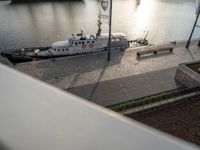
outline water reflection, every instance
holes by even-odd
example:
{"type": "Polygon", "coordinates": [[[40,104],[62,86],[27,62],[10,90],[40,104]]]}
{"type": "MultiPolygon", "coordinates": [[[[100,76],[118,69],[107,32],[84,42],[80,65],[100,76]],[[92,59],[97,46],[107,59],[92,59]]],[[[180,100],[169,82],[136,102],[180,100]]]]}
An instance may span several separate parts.
{"type": "Polygon", "coordinates": [[[151,0],[145,1],[147,0],[141,0],[140,4],[137,8],[136,15],[136,26],[135,26],[137,30],[134,32],[139,36],[141,34],[140,31],[145,30],[149,30],[150,25],[153,24],[152,20],[153,20],[155,8],[156,7],[154,1],[155,0],[151,0]]]}
{"type": "MultiPolygon", "coordinates": [[[[98,0],[84,0],[86,1],[66,2],[47,2],[10,5],[9,1],[0,1],[0,48],[9,48],[37,46],[46,46],[57,40],[64,40],[73,33],[78,32],[82,29],[89,34],[96,33],[97,28],[98,4],[98,0]]],[[[169,41],[187,39],[191,29],[195,16],[195,5],[194,1],[180,0],[115,0],[113,3],[113,32],[123,32],[129,35],[134,35],[134,37],[140,37],[144,35],[144,31],[150,31],[149,37],[151,42],[158,43],[169,41]]],[[[108,25],[103,25],[103,32],[108,32],[108,25]]],[[[200,35],[200,31],[197,29],[194,37],[198,37],[200,35]]]]}

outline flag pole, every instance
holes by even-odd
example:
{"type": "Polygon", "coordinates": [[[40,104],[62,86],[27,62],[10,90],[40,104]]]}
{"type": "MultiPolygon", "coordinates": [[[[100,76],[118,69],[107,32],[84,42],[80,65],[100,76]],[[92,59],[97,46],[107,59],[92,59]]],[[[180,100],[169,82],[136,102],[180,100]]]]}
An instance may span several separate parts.
{"type": "Polygon", "coordinates": [[[107,60],[110,61],[110,52],[111,38],[111,32],[112,18],[112,0],[110,0],[110,13],[109,17],[110,15],[109,20],[109,36],[108,43],[108,47],[107,60]]]}

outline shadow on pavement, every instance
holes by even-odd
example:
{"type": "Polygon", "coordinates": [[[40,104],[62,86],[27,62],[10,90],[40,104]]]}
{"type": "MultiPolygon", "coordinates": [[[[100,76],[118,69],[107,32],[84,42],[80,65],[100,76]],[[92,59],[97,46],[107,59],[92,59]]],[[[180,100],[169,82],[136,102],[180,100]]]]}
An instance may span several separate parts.
{"type": "Polygon", "coordinates": [[[176,70],[176,67],[172,67],[174,68],[164,69],[160,70],[132,76],[104,81],[100,81],[101,77],[105,70],[103,68],[101,74],[99,75],[99,79],[97,83],[84,85],[65,89],[67,91],[84,98],[88,100],[104,106],[107,106],[126,101],[131,100],[150,95],[166,91],[182,88],[182,86],[175,81],[174,78],[176,70]]]}

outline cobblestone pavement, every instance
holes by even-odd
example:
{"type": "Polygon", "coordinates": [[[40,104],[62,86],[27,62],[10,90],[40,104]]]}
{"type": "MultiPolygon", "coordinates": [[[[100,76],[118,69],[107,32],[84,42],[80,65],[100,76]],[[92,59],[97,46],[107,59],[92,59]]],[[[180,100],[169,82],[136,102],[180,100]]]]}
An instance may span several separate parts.
{"type": "MultiPolygon", "coordinates": [[[[56,59],[55,61],[47,60],[21,64],[16,65],[15,68],[32,76],[57,87],[63,89],[67,89],[79,86],[87,85],[99,82],[112,80],[122,78],[129,77],[134,75],[141,74],[153,71],[175,67],[181,63],[188,62],[200,59],[200,48],[196,46],[198,43],[193,43],[189,49],[184,48],[185,43],[178,43],[173,52],[174,53],[167,53],[159,54],[156,56],[149,56],[143,57],[139,59],[136,58],[136,49],[131,49],[124,51],[116,51],[111,54],[111,60],[109,63],[106,59],[106,53],[93,54],[89,54],[81,56],[76,56],[56,59]]],[[[137,85],[133,85],[133,87],[137,87],[137,85]]],[[[168,82],[167,80],[162,82],[168,82]]]]}

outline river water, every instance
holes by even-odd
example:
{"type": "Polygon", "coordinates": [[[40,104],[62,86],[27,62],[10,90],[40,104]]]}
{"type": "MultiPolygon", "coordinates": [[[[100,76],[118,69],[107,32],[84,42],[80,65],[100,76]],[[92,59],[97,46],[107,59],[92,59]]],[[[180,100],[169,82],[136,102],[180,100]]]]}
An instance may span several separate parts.
{"type": "MultiPolygon", "coordinates": [[[[80,32],[81,28],[86,34],[92,34],[96,33],[97,29],[98,4],[98,0],[83,0],[85,1],[67,2],[44,2],[38,3],[10,4],[10,1],[0,1],[0,49],[7,49],[38,46],[48,46],[55,41],[67,39],[71,34],[80,32]]],[[[122,32],[135,38],[142,37],[145,35],[146,31],[149,31],[148,39],[154,44],[167,42],[177,40],[186,40],[188,37],[195,19],[195,4],[194,0],[113,0],[113,11],[112,32],[122,32]]],[[[200,38],[200,29],[196,28],[193,38],[200,38]]],[[[104,24],[103,27],[103,32],[108,32],[108,25],[104,24]]]]}

